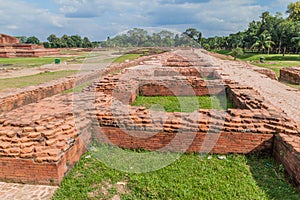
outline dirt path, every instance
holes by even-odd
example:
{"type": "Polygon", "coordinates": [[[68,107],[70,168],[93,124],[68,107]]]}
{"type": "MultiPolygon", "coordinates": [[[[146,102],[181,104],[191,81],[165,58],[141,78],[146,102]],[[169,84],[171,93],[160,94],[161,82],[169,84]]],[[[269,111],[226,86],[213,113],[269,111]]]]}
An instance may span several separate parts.
{"type": "Polygon", "coordinates": [[[277,81],[271,79],[257,72],[253,71],[251,65],[243,62],[228,61],[212,58],[212,59],[217,65],[221,66],[221,73],[229,75],[230,79],[240,83],[244,85],[252,87],[260,93],[266,100],[270,102],[275,106],[280,108],[290,117],[300,124],[300,91],[285,85],[277,81]]]}
{"type": "Polygon", "coordinates": [[[120,55],[115,55],[116,51],[106,51],[108,52],[103,52],[97,56],[85,59],[83,63],[81,64],[69,64],[66,62],[59,64],[49,64],[38,67],[32,68],[26,68],[14,70],[11,69],[7,70],[0,70],[0,79],[7,78],[14,78],[33,75],[45,72],[50,72],[66,70],[83,70],[87,71],[96,70],[102,67],[109,65],[114,59],[115,58],[119,56],[120,55]]]}

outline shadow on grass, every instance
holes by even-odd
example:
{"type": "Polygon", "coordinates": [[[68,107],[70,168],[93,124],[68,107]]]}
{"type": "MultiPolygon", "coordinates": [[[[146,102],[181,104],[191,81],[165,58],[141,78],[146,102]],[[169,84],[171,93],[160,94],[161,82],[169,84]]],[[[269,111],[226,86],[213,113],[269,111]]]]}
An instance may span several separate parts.
{"type": "Polygon", "coordinates": [[[266,154],[261,154],[257,155],[247,155],[247,163],[250,167],[251,172],[255,181],[256,181],[258,187],[264,191],[268,195],[269,199],[275,199],[282,200],[280,199],[299,200],[300,198],[300,193],[291,185],[287,183],[287,179],[284,172],[284,167],[276,162],[273,158],[266,154]]]}
{"type": "Polygon", "coordinates": [[[300,56],[294,55],[289,55],[281,56],[283,55],[273,56],[267,56],[267,54],[265,59],[271,61],[300,61],[300,56]]]}

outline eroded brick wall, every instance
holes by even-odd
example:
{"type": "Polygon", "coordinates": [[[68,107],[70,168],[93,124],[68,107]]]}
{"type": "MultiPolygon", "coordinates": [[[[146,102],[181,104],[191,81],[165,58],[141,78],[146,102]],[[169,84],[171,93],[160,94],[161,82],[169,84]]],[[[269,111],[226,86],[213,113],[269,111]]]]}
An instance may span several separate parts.
{"type": "Polygon", "coordinates": [[[84,103],[82,107],[78,101],[76,107],[72,106],[75,102],[72,94],[67,95],[60,95],[44,99],[38,103],[30,104],[14,110],[0,114],[0,180],[8,180],[16,182],[50,184],[59,184],[62,180],[66,172],[79,160],[81,155],[86,151],[86,147],[90,138],[90,133],[88,132],[90,125],[90,121],[85,110],[89,108],[88,102],[92,102],[89,97],[81,96],[77,98],[84,103]]]}
{"type": "Polygon", "coordinates": [[[294,84],[300,85],[300,68],[298,67],[299,68],[293,67],[288,67],[290,68],[286,68],[280,69],[280,76],[279,80],[282,81],[283,81],[294,84]]]}
{"type": "Polygon", "coordinates": [[[300,189],[300,135],[296,135],[278,134],[275,138],[273,154],[278,161],[283,164],[292,181],[294,182],[298,189],[299,191],[300,189]]]}

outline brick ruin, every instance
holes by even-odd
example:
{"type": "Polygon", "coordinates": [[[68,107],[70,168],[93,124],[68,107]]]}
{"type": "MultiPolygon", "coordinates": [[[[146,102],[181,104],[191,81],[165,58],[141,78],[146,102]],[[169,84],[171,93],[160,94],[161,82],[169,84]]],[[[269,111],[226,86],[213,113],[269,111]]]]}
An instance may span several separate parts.
{"type": "Polygon", "coordinates": [[[209,60],[204,52],[197,54],[189,50],[179,50],[147,57],[109,68],[101,77],[79,94],[56,95],[36,101],[19,104],[11,109],[3,109],[1,104],[0,115],[0,179],[28,183],[59,184],[67,171],[78,161],[81,155],[85,152],[91,138],[95,138],[102,143],[133,149],[144,149],[162,151],[201,152],[221,154],[236,153],[244,154],[265,151],[271,153],[283,164],[299,187],[300,182],[299,171],[300,157],[299,126],[281,110],[275,107],[264,99],[254,88],[244,86],[230,80],[230,76],[219,71],[220,66],[216,65],[209,60]],[[199,96],[211,94],[226,94],[233,103],[235,107],[227,110],[202,109],[189,113],[170,113],[131,105],[139,94],[146,96],[199,96]],[[124,69],[117,74],[109,73],[120,69],[124,69]]]}
{"type": "Polygon", "coordinates": [[[43,45],[29,44],[21,44],[17,38],[8,35],[2,34],[0,34],[0,57],[6,58],[17,57],[36,57],[54,55],[59,55],[60,51],[56,49],[45,49],[43,45]]]}
{"type": "Polygon", "coordinates": [[[279,80],[282,81],[287,82],[293,84],[300,85],[300,67],[290,67],[286,68],[282,68],[280,71],[280,76],[279,80]]]}

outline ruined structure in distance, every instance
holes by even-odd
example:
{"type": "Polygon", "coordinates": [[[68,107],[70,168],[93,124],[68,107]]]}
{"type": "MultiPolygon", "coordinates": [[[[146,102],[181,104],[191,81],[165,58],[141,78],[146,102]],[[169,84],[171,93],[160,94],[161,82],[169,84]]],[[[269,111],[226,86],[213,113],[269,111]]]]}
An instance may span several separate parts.
{"type": "Polygon", "coordinates": [[[52,55],[56,55],[60,53],[60,51],[56,49],[45,49],[43,45],[31,44],[24,44],[20,43],[18,39],[12,36],[7,35],[3,34],[0,33],[0,57],[4,58],[21,57],[36,57],[52,55]]]}

